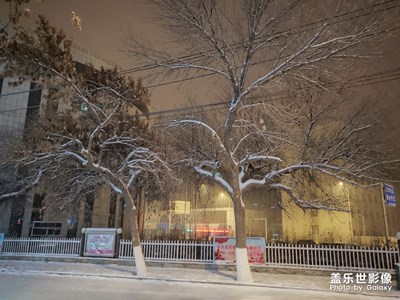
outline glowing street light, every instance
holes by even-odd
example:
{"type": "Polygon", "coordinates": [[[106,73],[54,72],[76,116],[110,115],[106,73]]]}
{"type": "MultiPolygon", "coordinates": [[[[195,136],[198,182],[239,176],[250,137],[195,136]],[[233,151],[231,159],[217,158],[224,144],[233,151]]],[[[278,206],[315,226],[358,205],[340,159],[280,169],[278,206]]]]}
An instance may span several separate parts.
{"type": "Polygon", "coordinates": [[[83,102],[82,103],[80,107],[80,108],[83,113],[87,113],[89,109],[89,105],[87,103],[83,102]]]}

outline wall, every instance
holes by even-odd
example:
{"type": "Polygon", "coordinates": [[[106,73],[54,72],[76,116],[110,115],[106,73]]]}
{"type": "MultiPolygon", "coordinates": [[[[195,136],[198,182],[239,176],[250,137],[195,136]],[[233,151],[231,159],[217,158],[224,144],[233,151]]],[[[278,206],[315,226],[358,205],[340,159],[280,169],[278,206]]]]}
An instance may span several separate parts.
{"type": "MultiPolygon", "coordinates": [[[[287,208],[287,213],[283,214],[284,240],[290,242],[296,242],[300,240],[311,240],[318,243],[333,243],[348,244],[371,245],[381,244],[386,238],[385,220],[382,203],[382,197],[380,186],[376,186],[368,188],[355,187],[348,184],[333,186],[334,194],[341,196],[347,202],[352,213],[344,212],[321,211],[315,212],[308,211],[304,212],[292,203],[287,208]],[[312,228],[314,226],[319,226],[316,231],[316,227],[312,228]]],[[[398,184],[394,184],[396,189],[397,201],[397,207],[391,207],[385,206],[387,217],[389,239],[393,239],[397,232],[400,231],[400,205],[399,196],[400,190],[398,184]]]]}
{"type": "Polygon", "coordinates": [[[110,189],[106,186],[102,185],[96,192],[95,195],[95,199],[93,208],[92,219],[92,228],[108,228],[109,216],[110,197],[111,195],[110,189]]]}

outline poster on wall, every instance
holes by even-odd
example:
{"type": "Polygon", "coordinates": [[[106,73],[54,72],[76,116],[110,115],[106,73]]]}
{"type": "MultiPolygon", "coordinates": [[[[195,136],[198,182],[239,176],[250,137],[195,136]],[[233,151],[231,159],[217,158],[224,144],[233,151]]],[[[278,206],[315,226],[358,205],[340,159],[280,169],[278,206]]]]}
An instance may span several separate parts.
{"type": "MultiPolygon", "coordinates": [[[[236,238],[230,237],[214,237],[214,249],[215,259],[216,263],[235,263],[236,238]]],[[[246,244],[247,252],[250,264],[266,264],[265,255],[265,238],[246,238],[246,244]]]]}
{"type": "Polygon", "coordinates": [[[0,233],[0,255],[2,253],[4,241],[4,233],[0,233]]]}
{"type": "Polygon", "coordinates": [[[90,231],[88,228],[86,232],[85,248],[84,255],[87,256],[95,256],[112,257],[114,256],[115,242],[115,229],[113,232],[101,231],[102,230],[94,231],[90,231]]]}

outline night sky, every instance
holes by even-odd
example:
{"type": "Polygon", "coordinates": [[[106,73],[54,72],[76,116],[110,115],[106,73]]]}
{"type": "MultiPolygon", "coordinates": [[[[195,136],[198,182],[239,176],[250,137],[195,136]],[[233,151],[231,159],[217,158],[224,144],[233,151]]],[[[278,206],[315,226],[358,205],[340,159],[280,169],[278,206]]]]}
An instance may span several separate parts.
{"type": "MultiPolygon", "coordinates": [[[[74,43],[91,51],[117,64],[125,69],[140,65],[122,51],[122,42],[126,36],[131,34],[148,40],[155,45],[161,45],[165,40],[165,36],[157,23],[158,16],[156,10],[152,9],[145,1],[137,0],[45,0],[40,3],[33,0],[28,6],[31,11],[29,26],[33,29],[37,14],[41,14],[50,20],[51,25],[63,29],[67,36],[73,38],[74,43]],[[72,11],[83,19],[82,32],[73,26],[71,21],[72,11]]],[[[205,97],[209,98],[206,102],[214,102],[218,100],[215,95],[209,95],[210,87],[201,83],[187,87],[177,84],[150,89],[152,96],[152,111],[166,109],[188,105],[187,98],[195,99],[199,102],[203,102],[205,97]]],[[[7,11],[0,0],[1,23],[4,22],[7,11]]],[[[139,73],[130,73],[135,79],[144,75],[139,73]]],[[[153,85],[160,82],[145,82],[146,85],[153,85]]]]}

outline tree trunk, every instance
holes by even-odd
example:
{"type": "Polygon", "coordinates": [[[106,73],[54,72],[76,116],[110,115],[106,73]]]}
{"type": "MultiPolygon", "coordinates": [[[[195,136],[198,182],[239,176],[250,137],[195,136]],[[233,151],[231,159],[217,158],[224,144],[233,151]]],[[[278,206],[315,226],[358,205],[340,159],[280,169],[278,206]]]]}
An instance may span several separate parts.
{"type": "Polygon", "coordinates": [[[236,261],[237,277],[237,281],[242,282],[253,282],[253,280],[249,262],[248,257],[246,246],[245,213],[245,208],[242,204],[242,197],[240,192],[236,192],[234,202],[235,223],[236,239],[236,261]]]}
{"type": "Polygon", "coordinates": [[[123,211],[122,198],[121,198],[118,196],[117,195],[116,202],[115,215],[115,219],[114,223],[115,225],[114,227],[118,228],[122,227],[122,221],[123,215],[122,217],[123,211]]]}
{"type": "Polygon", "coordinates": [[[137,211],[134,207],[128,214],[129,225],[132,243],[134,255],[136,270],[136,275],[139,276],[145,276],[147,275],[147,271],[142,250],[140,243],[140,240],[137,219],[137,211]]]}

